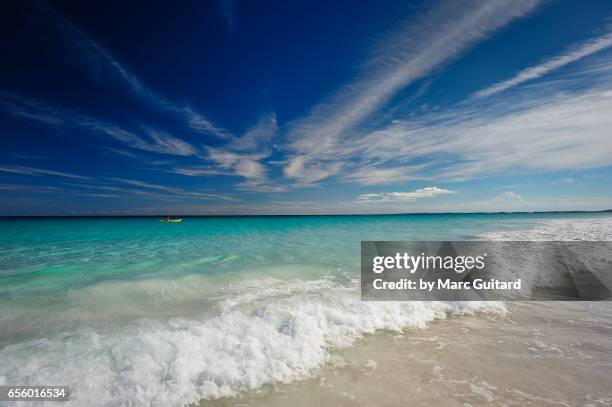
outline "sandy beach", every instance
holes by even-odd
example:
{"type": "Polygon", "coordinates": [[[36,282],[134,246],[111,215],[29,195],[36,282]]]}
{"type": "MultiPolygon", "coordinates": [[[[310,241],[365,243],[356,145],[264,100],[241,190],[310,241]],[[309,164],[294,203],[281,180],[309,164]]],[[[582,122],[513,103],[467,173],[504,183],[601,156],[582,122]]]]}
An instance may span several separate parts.
{"type": "Polygon", "coordinates": [[[202,402],[200,406],[301,406],[324,405],[353,406],[401,406],[412,405],[463,406],[493,405],[506,406],[606,406],[612,404],[612,390],[608,384],[612,367],[612,323],[610,303],[588,303],[532,302],[507,304],[508,312],[504,315],[490,315],[484,318],[467,316],[434,322],[425,330],[407,330],[400,333],[385,331],[364,337],[352,347],[333,352],[329,362],[315,378],[284,385],[267,386],[257,391],[242,394],[238,397],[202,402]]]}

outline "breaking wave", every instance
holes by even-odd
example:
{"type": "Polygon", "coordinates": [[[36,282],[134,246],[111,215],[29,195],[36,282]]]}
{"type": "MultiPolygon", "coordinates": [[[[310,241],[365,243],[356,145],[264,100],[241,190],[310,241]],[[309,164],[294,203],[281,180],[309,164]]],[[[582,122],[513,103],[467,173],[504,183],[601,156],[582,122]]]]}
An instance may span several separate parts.
{"type": "Polygon", "coordinates": [[[85,329],[56,337],[7,346],[0,353],[0,382],[8,384],[56,384],[69,385],[74,389],[70,403],[77,405],[139,405],[180,406],[200,400],[229,396],[270,383],[286,383],[311,376],[328,361],[334,348],[349,346],[358,338],[381,329],[400,331],[407,328],[424,328],[428,322],[453,316],[485,311],[504,312],[502,303],[384,302],[361,302],[357,281],[341,283],[334,279],[322,279],[310,281],[287,281],[276,279],[262,279],[231,285],[222,292],[219,315],[203,321],[175,319],[165,322],[146,320],[112,331],[85,329]]]}

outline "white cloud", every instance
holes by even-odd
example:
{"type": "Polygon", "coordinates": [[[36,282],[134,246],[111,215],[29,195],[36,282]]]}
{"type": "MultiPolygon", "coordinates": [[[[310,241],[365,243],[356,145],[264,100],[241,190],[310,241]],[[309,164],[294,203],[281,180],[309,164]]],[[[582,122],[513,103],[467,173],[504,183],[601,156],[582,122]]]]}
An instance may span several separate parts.
{"type": "MultiPolygon", "coordinates": [[[[59,128],[77,128],[85,130],[91,134],[108,136],[131,148],[154,153],[178,156],[195,156],[211,162],[209,166],[196,165],[191,167],[185,166],[174,168],[171,172],[189,176],[234,175],[245,178],[250,182],[239,185],[241,189],[262,189],[267,180],[267,171],[261,161],[270,155],[271,151],[269,145],[278,133],[278,127],[275,113],[268,113],[264,115],[240,137],[231,136],[224,147],[198,149],[193,145],[160,129],[144,126],[136,130],[127,129],[90,116],[14,95],[0,93],[0,108],[5,107],[4,112],[16,117],[36,120],[46,125],[51,124],[47,118],[53,115],[55,126],[59,128]]],[[[284,190],[285,188],[270,186],[269,190],[284,190]]],[[[130,152],[120,152],[128,157],[130,152]]],[[[117,152],[116,148],[109,151],[117,152]]]]}
{"type": "Polygon", "coordinates": [[[406,166],[387,168],[380,168],[370,165],[355,169],[347,174],[343,175],[343,179],[348,181],[357,182],[363,185],[372,185],[387,184],[391,182],[396,183],[414,180],[424,179],[423,176],[416,175],[417,172],[426,168],[427,168],[428,164],[419,164],[421,165],[406,166]]]}
{"type": "MultiPolygon", "coordinates": [[[[328,148],[318,165],[334,166],[343,170],[332,174],[321,174],[317,180],[327,175],[338,175],[340,179],[366,185],[395,184],[411,180],[430,181],[462,181],[474,178],[501,175],[521,175],[536,171],[578,170],[612,165],[612,138],[608,136],[612,123],[612,65],[609,58],[595,60],[551,82],[544,82],[523,89],[517,93],[503,93],[484,100],[472,99],[446,109],[434,110],[404,119],[396,118],[387,125],[371,131],[356,132],[344,143],[328,148]]],[[[299,156],[290,161],[289,168],[302,177],[308,176],[306,156],[299,156]]]]}
{"type": "Polygon", "coordinates": [[[563,184],[561,185],[573,184],[574,182],[574,178],[570,178],[568,177],[566,178],[562,178],[558,180],[551,182],[551,184],[563,184]]]}
{"type": "MultiPolygon", "coordinates": [[[[435,114],[428,118],[399,122],[388,127],[371,133],[360,140],[358,144],[367,147],[357,153],[364,159],[375,160],[379,162],[401,160],[408,163],[418,159],[426,159],[429,164],[425,171],[415,173],[409,165],[405,173],[418,176],[439,177],[448,180],[461,180],[510,172],[515,173],[528,170],[558,170],[585,168],[612,165],[612,140],[609,136],[609,130],[612,126],[612,90],[594,89],[578,94],[533,95],[521,95],[523,100],[503,100],[506,107],[497,105],[450,112],[446,116],[435,114]]],[[[390,184],[396,180],[389,179],[390,184]]]]}
{"type": "Polygon", "coordinates": [[[248,129],[242,136],[235,138],[232,142],[228,144],[227,148],[234,151],[256,151],[267,150],[268,145],[277,134],[278,130],[278,126],[276,116],[274,112],[270,112],[263,115],[259,118],[255,125],[248,129]]]}
{"type": "Polygon", "coordinates": [[[265,168],[257,161],[265,157],[265,155],[257,154],[250,155],[237,153],[223,149],[209,147],[207,150],[208,154],[207,157],[218,165],[219,167],[227,169],[232,169],[236,175],[251,179],[263,179],[265,176],[265,168]]]}
{"type": "MultiPolygon", "coordinates": [[[[213,200],[236,201],[237,199],[231,196],[222,194],[216,194],[187,190],[180,188],[157,184],[149,183],[144,181],[121,178],[111,178],[110,180],[124,184],[137,187],[161,191],[169,195],[164,196],[162,195],[157,197],[162,197],[180,199],[193,198],[197,198],[209,200],[213,200]]],[[[130,190],[131,193],[142,195],[147,195],[147,193],[139,190],[130,190]]]]}
{"type": "Polygon", "coordinates": [[[423,188],[408,192],[373,193],[365,194],[361,194],[358,198],[358,202],[367,203],[399,202],[412,202],[422,198],[431,198],[439,195],[452,194],[457,192],[432,186],[423,188]]]}
{"type": "Polygon", "coordinates": [[[232,175],[232,172],[220,169],[216,166],[210,165],[196,165],[198,166],[178,167],[172,168],[169,172],[187,176],[191,176],[195,177],[197,176],[201,177],[205,177],[221,175],[232,175]]]}
{"type": "Polygon", "coordinates": [[[323,174],[320,163],[324,160],[336,160],[350,156],[350,150],[339,156],[343,146],[351,142],[350,132],[372,114],[383,106],[400,90],[457,57],[471,46],[515,18],[525,15],[539,3],[535,0],[507,1],[458,1],[446,2],[429,12],[419,20],[406,22],[405,27],[392,35],[378,47],[366,65],[364,74],[328,100],[316,106],[308,116],[293,123],[290,127],[291,149],[296,155],[287,163],[289,176],[305,182],[310,179],[319,180],[334,173],[323,174]],[[316,162],[318,166],[307,165],[316,162]],[[313,176],[310,171],[318,173],[313,176]]]}
{"type": "Polygon", "coordinates": [[[118,155],[121,156],[126,157],[130,159],[137,159],[138,157],[137,155],[128,151],[120,149],[118,149],[110,147],[103,147],[104,150],[118,155]]]}
{"type": "Polygon", "coordinates": [[[212,134],[222,139],[230,139],[234,136],[227,130],[219,127],[201,114],[196,112],[191,107],[178,107],[167,103],[166,106],[167,110],[177,112],[184,116],[190,128],[196,132],[212,134]]]}
{"type": "Polygon", "coordinates": [[[527,202],[520,194],[510,191],[506,191],[501,194],[493,198],[490,202],[496,204],[505,205],[512,204],[510,205],[521,204],[526,204],[527,202]]]}
{"type": "Polygon", "coordinates": [[[311,184],[333,175],[337,174],[342,166],[341,162],[334,163],[314,162],[308,162],[305,156],[299,156],[288,159],[288,165],[283,170],[286,177],[298,180],[302,184],[311,184]]]}
{"type": "Polygon", "coordinates": [[[143,127],[139,135],[135,132],[90,116],[16,95],[0,92],[0,108],[5,113],[15,117],[39,122],[45,125],[51,125],[57,128],[66,128],[75,127],[85,130],[90,133],[108,136],[134,149],[170,155],[186,156],[199,154],[198,150],[189,143],[162,130],[149,127],[143,127]]]}
{"type": "Polygon", "coordinates": [[[265,175],[265,170],[262,164],[257,161],[242,157],[235,162],[234,169],[236,175],[241,176],[248,179],[262,179],[265,175]]]}
{"type": "Polygon", "coordinates": [[[28,193],[28,194],[33,193],[52,193],[64,190],[61,188],[50,186],[36,186],[32,185],[10,184],[0,184],[0,190],[15,192],[28,193]]]}
{"type": "Polygon", "coordinates": [[[183,156],[195,155],[197,151],[192,145],[159,129],[145,128],[145,131],[152,141],[148,146],[154,151],[161,152],[168,154],[183,156]]]}
{"type": "MultiPolygon", "coordinates": [[[[268,185],[268,171],[262,162],[272,153],[269,145],[277,134],[278,130],[276,115],[272,112],[263,115],[254,126],[246,130],[241,137],[232,137],[232,141],[221,147],[206,147],[203,158],[212,162],[214,170],[221,172],[225,175],[233,175],[244,178],[246,181],[238,185],[238,189],[275,191],[281,189],[268,185]]],[[[201,175],[206,176],[211,174],[210,169],[201,170],[197,166],[193,168],[185,167],[176,172],[186,175],[201,175]]]]}
{"type": "Polygon", "coordinates": [[[44,105],[32,100],[21,97],[4,91],[0,91],[0,110],[5,113],[18,118],[40,122],[52,126],[60,126],[64,124],[64,121],[58,115],[57,110],[50,106],[44,105]]]}
{"type": "Polygon", "coordinates": [[[565,53],[535,66],[527,68],[521,71],[515,76],[509,79],[477,92],[473,95],[478,98],[487,97],[499,92],[503,91],[527,81],[536,79],[552,71],[556,70],[581,59],[587,57],[612,46],[612,32],[574,47],[565,53]]]}
{"type": "Polygon", "coordinates": [[[62,173],[37,169],[29,169],[34,175],[50,172],[54,175],[66,176],[73,179],[93,181],[90,183],[62,182],[63,187],[10,184],[0,184],[0,190],[8,191],[17,194],[58,194],[60,200],[73,195],[104,198],[124,198],[131,195],[149,200],[173,202],[186,202],[196,200],[235,202],[240,201],[229,195],[194,191],[136,180],[120,178],[114,178],[104,181],[62,173]],[[128,186],[108,185],[108,181],[123,184],[128,186]]]}
{"type": "Polygon", "coordinates": [[[4,166],[0,168],[0,172],[20,174],[23,175],[35,175],[33,176],[46,175],[55,176],[68,178],[84,180],[89,180],[93,178],[61,171],[50,170],[48,169],[30,167],[18,166],[4,166]]]}
{"type": "Polygon", "coordinates": [[[118,141],[131,148],[155,153],[180,156],[187,156],[199,154],[199,151],[192,145],[183,140],[173,136],[163,130],[147,127],[143,128],[143,134],[136,134],[135,132],[95,119],[84,119],[83,115],[76,118],[73,123],[94,133],[101,134],[109,136],[118,141]]]}
{"type": "Polygon", "coordinates": [[[479,203],[477,202],[472,203],[476,206],[480,206],[487,209],[484,211],[501,212],[524,211],[529,209],[532,205],[521,195],[512,191],[506,191],[490,199],[479,203]]]}

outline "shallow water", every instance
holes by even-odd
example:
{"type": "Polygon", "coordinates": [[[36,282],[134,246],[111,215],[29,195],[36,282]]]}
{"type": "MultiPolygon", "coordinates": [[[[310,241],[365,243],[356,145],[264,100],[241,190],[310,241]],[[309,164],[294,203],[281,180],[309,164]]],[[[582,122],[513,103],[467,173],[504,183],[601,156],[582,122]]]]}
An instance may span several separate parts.
{"type": "MultiPolygon", "coordinates": [[[[358,287],[360,240],[546,239],[563,240],[612,240],[612,216],[606,214],[502,214],[498,215],[436,215],[190,218],[179,224],[164,224],[153,218],[109,218],[0,220],[0,244],[4,253],[0,265],[0,384],[61,384],[74,386],[74,405],[117,405],[130,401],[135,405],[182,405],[205,399],[224,403],[237,396],[250,403],[273,403],[280,388],[290,393],[317,383],[316,397],[336,397],[318,382],[328,373],[340,378],[347,374],[377,382],[383,373],[368,374],[367,367],[382,373],[387,365],[387,331],[410,338],[407,329],[425,329],[418,335],[436,337],[435,329],[443,329],[444,335],[461,334],[460,324],[476,323],[484,333],[497,323],[508,324],[503,303],[360,302],[358,287]],[[357,370],[336,365],[367,354],[359,349],[369,342],[375,349],[380,345],[357,370]]],[[[447,380],[468,380],[468,389],[495,397],[503,396],[471,379],[473,367],[447,380]]],[[[361,398],[370,404],[367,387],[352,389],[348,379],[343,391],[350,403],[361,398]]],[[[409,357],[399,379],[413,377],[422,383],[425,366],[410,365],[409,357]]],[[[448,402],[459,400],[459,388],[447,392],[448,402]]],[[[595,357],[608,344],[594,345],[588,354],[595,357]]],[[[459,355],[443,352],[450,357],[448,363],[463,363],[459,355]]],[[[558,302],[558,321],[568,320],[558,302]]],[[[503,349],[490,349],[483,355],[490,358],[503,349]]],[[[478,339],[473,340],[467,354],[478,349],[478,339]]],[[[506,335],[520,337],[519,331],[506,330],[506,335]]],[[[515,308],[509,315],[522,314],[522,308],[515,308]]]]}

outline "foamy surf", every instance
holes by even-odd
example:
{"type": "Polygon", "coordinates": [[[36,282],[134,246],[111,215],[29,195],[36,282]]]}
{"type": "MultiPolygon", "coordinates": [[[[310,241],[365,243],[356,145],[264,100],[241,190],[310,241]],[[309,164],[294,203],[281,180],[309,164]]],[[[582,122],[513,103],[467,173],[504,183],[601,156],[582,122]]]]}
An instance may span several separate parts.
{"type": "Polygon", "coordinates": [[[113,331],[81,329],[76,332],[51,338],[7,346],[0,353],[0,382],[28,384],[53,383],[67,384],[74,389],[69,405],[135,405],[180,406],[206,399],[233,396],[240,392],[256,389],[266,384],[285,383],[310,377],[328,361],[334,348],[349,346],[364,335],[383,329],[397,331],[409,328],[423,328],[433,320],[479,312],[505,312],[501,303],[386,302],[361,302],[356,282],[343,285],[330,279],[307,281],[291,281],[264,279],[235,284],[227,289],[226,300],[220,302],[222,314],[204,321],[173,319],[165,323],[147,320],[113,331]],[[234,300],[239,293],[245,294],[240,301],[234,300]]]}
{"type": "Polygon", "coordinates": [[[516,230],[508,230],[492,231],[483,233],[478,236],[480,240],[489,240],[502,241],[506,240],[543,241],[612,241],[612,217],[596,217],[598,218],[564,219],[560,219],[538,220],[531,223],[528,228],[516,230]]]}

